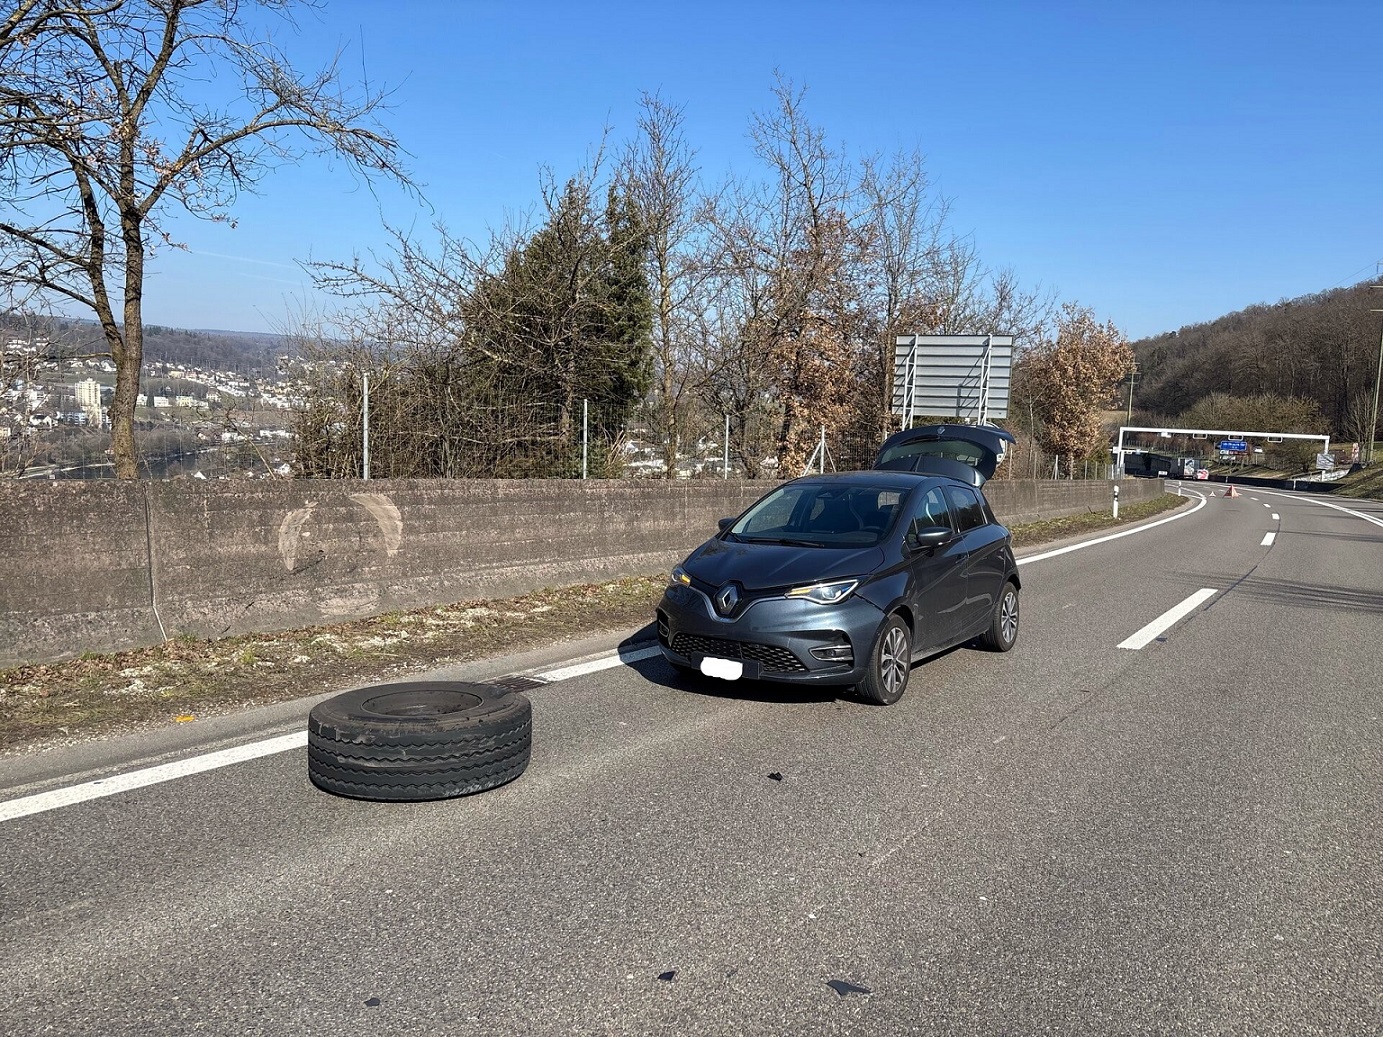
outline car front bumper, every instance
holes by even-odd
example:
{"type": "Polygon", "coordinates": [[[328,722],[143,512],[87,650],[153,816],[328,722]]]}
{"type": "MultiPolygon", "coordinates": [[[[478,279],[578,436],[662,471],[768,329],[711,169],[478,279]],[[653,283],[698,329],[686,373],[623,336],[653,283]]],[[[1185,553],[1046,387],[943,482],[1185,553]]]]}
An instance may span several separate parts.
{"type": "Polygon", "coordinates": [[[822,605],[810,601],[779,598],[759,598],[732,619],[718,616],[708,595],[693,587],[676,584],[669,586],[656,611],[659,643],[666,658],[681,666],[699,670],[704,659],[726,659],[742,663],[744,678],[790,683],[825,685],[853,685],[863,679],[869,651],[883,617],[878,608],[855,594],[838,604],[822,605]],[[847,648],[850,656],[845,661],[837,658],[847,648]]]}

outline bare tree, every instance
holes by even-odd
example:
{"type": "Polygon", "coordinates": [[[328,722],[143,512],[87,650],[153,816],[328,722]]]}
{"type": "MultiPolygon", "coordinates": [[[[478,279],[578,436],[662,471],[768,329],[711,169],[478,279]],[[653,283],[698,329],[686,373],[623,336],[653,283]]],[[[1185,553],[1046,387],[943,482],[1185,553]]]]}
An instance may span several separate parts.
{"type": "Polygon", "coordinates": [[[750,137],[768,175],[764,182],[734,181],[723,189],[705,214],[713,241],[719,312],[733,324],[734,332],[719,336],[719,348],[711,358],[718,366],[713,395],[725,397],[727,378],[746,377],[750,380],[734,393],[751,400],[771,395],[779,410],[775,450],[782,474],[799,471],[819,425],[838,430],[848,423],[850,402],[856,390],[855,356],[862,314],[857,283],[858,255],[863,244],[855,175],[845,156],[831,145],[823,130],[808,121],[802,107],[803,93],[779,75],[773,89],[775,105],[751,118],[750,137]]]}
{"type": "Polygon", "coordinates": [[[1367,454],[1367,446],[1377,437],[1373,425],[1374,418],[1371,397],[1369,393],[1359,392],[1351,398],[1340,425],[1340,429],[1346,439],[1364,446],[1363,452],[1367,454]]]}
{"type": "Polygon", "coordinates": [[[695,154],[683,137],[683,111],[654,95],[642,95],[638,137],[626,147],[619,176],[622,187],[639,212],[648,237],[647,278],[652,305],[653,387],[650,416],[663,451],[664,476],[672,479],[684,440],[691,436],[698,389],[703,388],[705,331],[708,308],[706,288],[711,268],[705,259],[704,226],[697,220],[707,203],[698,189],[695,154]]]}
{"type": "Polygon", "coordinates": [[[396,141],[377,121],[388,94],[372,87],[356,89],[344,83],[336,60],[315,73],[301,74],[261,24],[260,13],[290,18],[295,8],[313,8],[312,0],[23,0],[0,24],[0,279],[94,311],[117,374],[110,414],[117,476],[137,477],[133,422],[143,360],[142,305],[146,265],[160,247],[175,245],[162,216],[169,208],[226,223],[238,193],[256,190],[270,169],[310,154],[333,155],[367,178],[379,175],[411,187],[396,141]]]}

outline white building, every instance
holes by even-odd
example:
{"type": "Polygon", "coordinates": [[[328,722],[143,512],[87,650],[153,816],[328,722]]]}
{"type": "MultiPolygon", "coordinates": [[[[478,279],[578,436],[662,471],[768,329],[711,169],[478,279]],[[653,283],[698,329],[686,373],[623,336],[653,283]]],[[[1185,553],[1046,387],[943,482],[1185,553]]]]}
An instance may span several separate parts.
{"type": "Polygon", "coordinates": [[[77,403],[86,418],[87,423],[95,425],[101,423],[101,384],[94,379],[87,379],[76,383],[75,387],[77,403]]]}

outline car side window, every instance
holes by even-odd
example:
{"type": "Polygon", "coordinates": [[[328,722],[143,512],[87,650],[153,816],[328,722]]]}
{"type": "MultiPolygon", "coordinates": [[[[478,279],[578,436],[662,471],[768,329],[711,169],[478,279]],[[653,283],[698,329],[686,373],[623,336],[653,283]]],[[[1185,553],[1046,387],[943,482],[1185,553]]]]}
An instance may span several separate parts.
{"type": "Polygon", "coordinates": [[[939,487],[932,487],[923,494],[914,508],[912,528],[935,526],[955,529],[946,500],[939,487]]]}
{"type": "Polygon", "coordinates": [[[983,505],[977,495],[969,488],[957,485],[946,485],[946,493],[955,509],[959,522],[959,531],[963,532],[985,525],[987,521],[983,505]]]}

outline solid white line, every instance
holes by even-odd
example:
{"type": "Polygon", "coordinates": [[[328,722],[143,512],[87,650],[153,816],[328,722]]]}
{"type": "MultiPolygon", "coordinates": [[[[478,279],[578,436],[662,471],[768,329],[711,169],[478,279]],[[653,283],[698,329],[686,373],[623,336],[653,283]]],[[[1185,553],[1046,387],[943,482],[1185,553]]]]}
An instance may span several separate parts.
{"type": "Polygon", "coordinates": [[[1199,497],[1199,502],[1188,511],[1130,529],[1039,554],[1017,559],[1017,565],[1022,565],[1062,555],[1138,533],[1174,521],[1185,518],[1199,510],[1206,504],[1207,498],[1196,491],[1186,491],[1199,497]]]}
{"type": "Polygon", "coordinates": [[[29,815],[112,795],[273,754],[307,745],[306,730],[299,732],[182,760],[0,803],[0,823],[29,815]]]}
{"type": "Polygon", "coordinates": [[[1127,649],[1138,650],[1150,643],[1206,600],[1219,592],[1213,588],[1205,588],[1198,591],[1176,606],[1169,610],[1122,642],[1116,647],[1127,649]]]}
{"type": "Polygon", "coordinates": [[[661,650],[657,646],[624,652],[532,675],[537,679],[547,682],[556,682],[655,657],[661,654],[661,650]]]}
{"type": "Polygon", "coordinates": [[[1275,538],[1275,531],[1266,533],[1260,546],[1271,546],[1275,538]]]}
{"type": "Polygon", "coordinates": [[[1273,491],[1265,491],[1272,495],[1284,497],[1293,501],[1310,503],[1340,511],[1347,514],[1378,526],[1383,527],[1383,520],[1376,517],[1307,495],[1302,497],[1285,493],[1273,493],[1273,491]]]}

